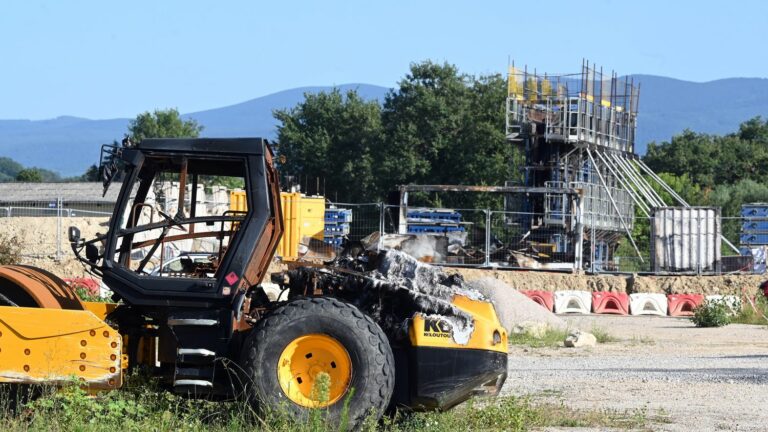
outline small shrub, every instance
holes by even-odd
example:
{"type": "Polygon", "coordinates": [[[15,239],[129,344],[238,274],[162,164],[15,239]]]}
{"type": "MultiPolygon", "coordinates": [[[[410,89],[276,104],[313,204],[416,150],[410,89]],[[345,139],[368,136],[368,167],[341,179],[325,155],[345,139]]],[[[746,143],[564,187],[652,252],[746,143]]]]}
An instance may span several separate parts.
{"type": "Polygon", "coordinates": [[[690,320],[698,327],[719,327],[727,325],[731,323],[731,319],[732,312],[728,304],[722,300],[707,300],[694,309],[694,315],[690,320]]]}

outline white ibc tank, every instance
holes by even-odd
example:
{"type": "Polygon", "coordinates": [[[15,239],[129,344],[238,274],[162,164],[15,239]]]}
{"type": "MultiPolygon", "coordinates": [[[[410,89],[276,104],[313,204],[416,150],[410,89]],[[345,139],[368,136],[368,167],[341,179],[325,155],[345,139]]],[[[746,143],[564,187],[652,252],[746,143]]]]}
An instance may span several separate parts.
{"type": "Polygon", "coordinates": [[[591,310],[592,294],[587,291],[568,290],[566,291],[558,291],[554,292],[554,312],[559,314],[562,313],[569,313],[590,314],[591,310]]]}
{"type": "Polygon", "coordinates": [[[668,313],[668,302],[666,294],[650,293],[634,293],[630,295],[630,315],[653,315],[666,316],[668,313]]]}
{"type": "Polygon", "coordinates": [[[651,270],[655,272],[715,272],[721,270],[721,225],[720,208],[712,207],[657,207],[653,209],[651,228],[651,270]]]}

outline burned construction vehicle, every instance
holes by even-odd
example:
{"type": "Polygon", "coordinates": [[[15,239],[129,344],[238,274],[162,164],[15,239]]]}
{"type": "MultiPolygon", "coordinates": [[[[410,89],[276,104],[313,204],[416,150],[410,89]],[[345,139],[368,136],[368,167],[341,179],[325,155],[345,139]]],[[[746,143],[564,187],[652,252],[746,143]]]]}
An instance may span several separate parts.
{"type": "Polygon", "coordinates": [[[413,409],[447,409],[475,394],[497,394],[506,376],[507,337],[491,303],[460,280],[395,251],[346,256],[324,266],[297,268],[271,277],[288,295],[271,300],[262,286],[283,229],[277,175],[268,143],[261,139],[146,139],[139,143],[103,147],[104,184],[123,183],[106,234],[84,240],[75,226],[68,230],[73,252],[113,292],[112,303],[82,302],[57,275],[24,265],[0,266],[0,382],[60,384],[76,379],[89,389],[116,389],[122,385],[126,371],[140,366],[159,378],[169,390],[185,395],[230,397],[243,393],[257,408],[286,408],[300,417],[310,409],[323,408],[337,422],[346,408],[352,427],[373,411],[381,415],[389,406],[413,409]],[[240,185],[245,192],[245,210],[207,209],[195,197],[199,186],[223,182],[240,185]],[[168,247],[186,251],[174,271],[155,271],[152,267],[159,257],[161,269],[168,247]],[[321,379],[330,384],[326,395],[317,394],[316,385],[321,379]],[[178,182],[177,197],[171,197],[166,182],[178,182]],[[169,211],[167,203],[174,198],[178,208],[169,211]],[[207,253],[209,260],[193,259],[207,253]]]}

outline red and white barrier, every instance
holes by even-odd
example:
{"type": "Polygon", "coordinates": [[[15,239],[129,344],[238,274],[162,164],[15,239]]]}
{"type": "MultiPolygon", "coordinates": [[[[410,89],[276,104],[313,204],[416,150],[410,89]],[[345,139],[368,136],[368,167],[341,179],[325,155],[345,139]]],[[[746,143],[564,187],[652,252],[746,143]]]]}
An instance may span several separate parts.
{"type": "Polygon", "coordinates": [[[586,291],[558,291],[554,293],[554,312],[559,314],[566,313],[590,314],[591,310],[592,296],[590,292],[586,291]]]}
{"type": "Polygon", "coordinates": [[[700,294],[671,294],[667,296],[668,301],[669,315],[677,317],[684,316],[693,316],[693,310],[704,301],[704,296],[700,294]]]}
{"type": "Polygon", "coordinates": [[[648,315],[667,316],[668,312],[668,300],[666,294],[654,293],[634,293],[629,295],[630,313],[632,315],[648,315]]]}
{"type": "Polygon", "coordinates": [[[606,314],[627,315],[629,312],[629,298],[626,293],[616,292],[592,292],[592,309],[594,314],[606,314]]]}
{"type": "Polygon", "coordinates": [[[553,293],[549,291],[531,290],[521,290],[520,292],[549,311],[552,312],[554,309],[554,297],[553,293]]]}

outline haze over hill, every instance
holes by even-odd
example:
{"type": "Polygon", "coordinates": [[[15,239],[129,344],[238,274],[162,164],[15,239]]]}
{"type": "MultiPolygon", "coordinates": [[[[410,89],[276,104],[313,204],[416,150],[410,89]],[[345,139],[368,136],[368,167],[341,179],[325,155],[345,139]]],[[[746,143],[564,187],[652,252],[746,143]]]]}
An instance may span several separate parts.
{"type": "MultiPolygon", "coordinates": [[[[648,143],[652,141],[664,141],[687,128],[698,132],[725,133],[734,131],[741,122],[758,115],[768,116],[768,79],[752,78],[734,78],[698,83],[649,75],[635,75],[635,81],[642,84],[636,150],[640,154],[644,154],[648,143]]],[[[9,157],[27,166],[36,166],[57,171],[66,176],[82,174],[88,166],[98,161],[99,145],[122,139],[130,119],[115,119],[95,120],[66,116],[53,119],[36,121],[24,120],[0,120],[0,156],[9,157]]],[[[275,139],[277,122],[272,116],[272,110],[291,107],[301,101],[305,92],[327,91],[333,87],[302,87],[255,98],[236,105],[184,114],[184,118],[193,118],[205,127],[201,136],[214,137],[260,136],[275,139]]],[[[364,98],[383,100],[388,88],[364,84],[345,84],[338,86],[341,90],[356,89],[364,98]]]]}

